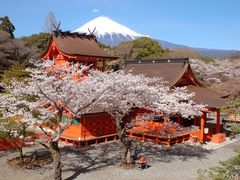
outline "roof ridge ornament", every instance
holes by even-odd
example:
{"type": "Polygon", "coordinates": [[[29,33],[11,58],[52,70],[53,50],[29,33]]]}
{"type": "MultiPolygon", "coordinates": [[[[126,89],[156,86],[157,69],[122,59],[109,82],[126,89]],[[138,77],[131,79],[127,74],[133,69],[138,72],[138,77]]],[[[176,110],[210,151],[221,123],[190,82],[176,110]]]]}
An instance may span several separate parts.
{"type": "Polygon", "coordinates": [[[75,37],[81,38],[94,39],[96,42],[96,38],[94,34],[79,33],[77,32],[63,31],[59,30],[57,31],[53,31],[54,36],[56,37],[61,36],[63,38],[69,36],[73,38],[77,38],[75,37]]]}
{"type": "Polygon", "coordinates": [[[185,57],[183,58],[166,58],[150,59],[132,59],[132,60],[130,59],[126,60],[126,64],[146,64],[157,63],[155,64],[162,63],[170,63],[168,64],[176,63],[180,63],[184,66],[185,64],[189,64],[189,58],[185,57]]]}
{"type": "Polygon", "coordinates": [[[89,28],[88,29],[88,30],[90,34],[90,35],[94,35],[94,33],[96,29],[96,26],[91,32],[89,28]]]}
{"type": "Polygon", "coordinates": [[[56,36],[61,35],[61,29],[60,28],[61,22],[60,20],[57,26],[53,23],[54,24],[52,24],[55,29],[56,30],[52,31],[56,36]]]}

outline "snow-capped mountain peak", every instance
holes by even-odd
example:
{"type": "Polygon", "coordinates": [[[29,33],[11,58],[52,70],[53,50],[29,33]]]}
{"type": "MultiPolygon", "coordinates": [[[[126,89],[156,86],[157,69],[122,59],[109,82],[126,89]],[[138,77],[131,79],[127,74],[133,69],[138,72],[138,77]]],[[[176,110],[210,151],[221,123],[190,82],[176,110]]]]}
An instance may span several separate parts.
{"type": "Polygon", "coordinates": [[[147,35],[142,35],[138,33],[135,32],[127,27],[120,24],[114,21],[107,17],[100,16],[88,22],[79,28],[72,32],[87,33],[89,34],[89,30],[92,31],[95,29],[94,33],[98,40],[99,41],[108,45],[115,45],[121,42],[126,41],[133,40],[140,37],[151,37],[147,35]]]}

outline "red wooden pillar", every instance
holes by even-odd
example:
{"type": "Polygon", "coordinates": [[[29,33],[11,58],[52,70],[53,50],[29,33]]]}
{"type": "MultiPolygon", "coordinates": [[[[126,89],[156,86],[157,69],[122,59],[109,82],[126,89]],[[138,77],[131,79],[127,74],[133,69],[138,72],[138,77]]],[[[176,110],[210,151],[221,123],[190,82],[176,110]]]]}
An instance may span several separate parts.
{"type": "Polygon", "coordinates": [[[103,64],[102,71],[104,72],[106,67],[104,66],[106,66],[105,59],[103,60],[103,64]]]}
{"type": "Polygon", "coordinates": [[[220,131],[220,111],[218,108],[217,112],[216,123],[216,133],[219,133],[220,131]]]}
{"type": "Polygon", "coordinates": [[[83,57],[83,62],[86,67],[88,65],[87,62],[88,61],[86,57],[83,57]]]}
{"type": "Polygon", "coordinates": [[[97,65],[97,61],[98,60],[94,59],[93,64],[93,68],[96,69],[97,65]]]}
{"type": "Polygon", "coordinates": [[[180,115],[177,115],[177,123],[180,124],[181,124],[181,119],[180,115]]]}
{"type": "Polygon", "coordinates": [[[204,131],[206,119],[206,114],[204,111],[202,115],[200,118],[200,134],[199,141],[202,142],[204,141],[204,131]]]}
{"type": "Polygon", "coordinates": [[[84,133],[85,129],[84,124],[85,118],[86,117],[82,116],[78,118],[80,118],[80,125],[79,123],[80,129],[80,135],[79,139],[80,137],[79,142],[81,138],[81,140],[84,139],[85,139],[85,134],[84,133]]]}
{"type": "Polygon", "coordinates": [[[198,117],[194,116],[194,123],[193,123],[195,127],[197,125],[198,117]]]}

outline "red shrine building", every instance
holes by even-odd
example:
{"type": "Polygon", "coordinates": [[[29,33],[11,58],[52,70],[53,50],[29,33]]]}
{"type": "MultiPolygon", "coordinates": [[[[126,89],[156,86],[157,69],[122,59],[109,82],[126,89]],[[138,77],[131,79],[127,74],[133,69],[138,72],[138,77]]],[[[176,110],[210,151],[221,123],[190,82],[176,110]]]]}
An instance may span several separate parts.
{"type": "MultiPolygon", "coordinates": [[[[160,77],[167,81],[170,88],[186,86],[189,93],[194,93],[195,95],[192,99],[195,103],[207,105],[207,109],[203,113],[202,117],[196,117],[193,119],[184,119],[180,117],[171,117],[179,124],[185,127],[195,127],[186,132],[182,133],[187,135],[186,138],[195,137],[200,142],[211,140],[218,143],[224,141],[225,135],[224,133],[220,133],[221,131],[220,114],[220,108],[226,101],[226,96],[213,91],[202,84],[194,75],[189,62],[188,58],[174,58],[170,59],[148,60],[136,60],[126,61],[125,71],[134,74],[143,74],[148,77],[160,77]],[[215,113],[215,119],[210,123],[208,120],[207,115],[210,111],[215,113]]],[[[178,141],[178,137],[172,135],[173,141],[178,141]]],[[[138,132],[135,129],[134,134],[138,136],[138,132]]],[[[182,142],[184,137],[180,137],[182,142]]]]}
{"type": "MultiPolygon", "coordinates": [[[[68,62],[75,63],[79,63],[85,65],[92,65],[93,68],[105,71],[105,63],[108,61],[117,59],[119,57],[112,56],[108,54],[103,50],[101,49],[96,40],[95,36],[91,35],[82,34],[65,32],[56,32],[51,35],[49,45],[46,51],[42,56],[42,59],[48,60],[46,59],[54,60],[54,64],[59,66],[64,65],[68,62]]],[[[61,138],[65,140],[80,144],[85,143],[83,144],[91,143],[92,141],[96,142],[105,138],[109,139],[116,138],[116,128],[115,121],[109,114],[102,111],[102,109],[95,107],[79,119],[72,119],[73,124],[63,132],[61,138]]],[[[67,114],[62,119],[62,121],[67,121],[71,119],[67,114]]]]}
{"type": "Polygon", "coordinates": [[[100,48],[98,44],[94,35],[90,35],[75,33],[61,32],[57,32],[51,36],[49,44],[49,45],[46,51],[42,56],[42,59],[50,59],[55,61],[55,65],[59,65],[64,64],[67,62],[75,62],[86,65],[92,65],[94,68],[105,71],[105,62],[110,60],[114,60],[118,58],[110,55],[100,48]]]}
{"type": "MultiPolygon", "coordinates": [[[[207,109],[201,117],[196,117],[191,120],[186,120],[180,117],[172,117],[173,121],[183,127],[188,127],[193,126],[197,128],[186,131],[170,133],[160,134],[156,131],[161,131],[164,123],[153,117],[148,123],[149,129],[155,129],[154,131],[135,127],[128,132],[130,136],[134,136],[146,140],[151,140],[157,142],[164,143],[169,145],[186,140],[194,136],[200,142],[211,140],[215,142],[222,142],[225,134],[221,133],[220,114],[219,108],[226,102],[225,97],[209,89],[199,82],[192,72],[188,58],[183,58],[179,59],[175,58],[175,59],[143,60],[136,60],[126,61],[124,70],[127,72],[131,70],[131,73],[136,74],[143,74],[149,77],[161,77],[168,81],[171,88],[176,87],[187,86],[188,91],[196,93],[193,99],[196,103],[207,104],[207,109]],[[207,113],[215,111],[216,117],[213,124],[208,123],[207,113]]],[[[100,48],[94,36],[91,35],[63,32],[52,34],[47,51],[42,55],[42,59],[49,59],[54,60],[55,65],[61,65],[67,62],[77,62],[86,65],[90,65],[94,68],[104,71],[106,61],[110,61],[118,58],[108,54],[100,48]]],[[[82,144],[95,143],[112,139],[116,139],[116,126],[114,118],[100,108],[96,107],[79,119],[72,119],[73,124],[63,132],[61,138],[66,141],[70,141],[80,145],[82,144]]],[[[140,119],[146,116],[147,111],[139,109],[128,115],[130,116],[125,119],[140,119]]],[[[61,121],[68,121],[69,117],[66,115],[61,121]]],[[[167,127],[170,129],[173,127],[167,127]]]]}

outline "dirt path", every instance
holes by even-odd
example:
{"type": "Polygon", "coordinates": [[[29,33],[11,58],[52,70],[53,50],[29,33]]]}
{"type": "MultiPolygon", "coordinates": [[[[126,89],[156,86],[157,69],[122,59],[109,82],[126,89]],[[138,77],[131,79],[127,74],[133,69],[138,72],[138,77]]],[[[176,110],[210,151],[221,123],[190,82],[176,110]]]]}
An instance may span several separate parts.
{"type": "MultiPolygon", "coordinates": [[[[236,142],[214,150],[210,151],[201,148],[185,145],[177,145],[172,148],[168,148],[157,145],[153,146],[145,145],[144,147],[136,146],[136,151],[148,158],[148,162],[151,167],[142,171],[135,169],[123,169],[118,166],[120,146],[116,143],[102,144],[95,146],[90,146],[78,149],[67,146],[61,147],[63,166],[63,178],[67,180],[77,179],[92,180],[122,180],[129,179],[133,180],[150,179],[154,180],[161,179],[197,179],[197,169],[202,168],[206,168],[217,163],[220,160],[225,160],[234,155],[234,149],[240,145],[236,142]]],[[[24,170],[17,168],[12,168],[7,164],[7,160],[17,156],[16,152],[9,151],[5,152],[0,152],[0,180],[50,180],[52,175],[51,165],[34,170],[24,170]]],[[[46,150],[39,146],[29,147],[25,148],[25,152],[31,152],[37,149],[39,151],[46,150]]]]}

